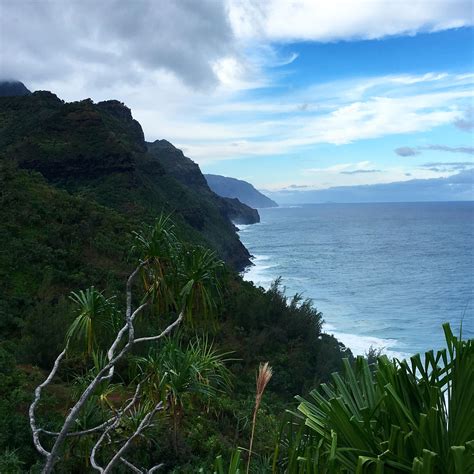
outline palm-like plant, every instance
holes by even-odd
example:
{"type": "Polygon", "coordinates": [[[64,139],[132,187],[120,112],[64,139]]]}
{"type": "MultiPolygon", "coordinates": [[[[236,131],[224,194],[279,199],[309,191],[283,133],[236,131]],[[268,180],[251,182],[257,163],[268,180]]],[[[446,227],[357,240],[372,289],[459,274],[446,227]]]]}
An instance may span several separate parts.
{"type": "Polygon", "coordinates": [[[147,356],[135,359],[138,368],[141,375],[146,377],[145,389],[149,398],[154,399],[158,398],[169,401],[169,412],[173,421],[173,441],[175,449],[178,450],[178,436],[184,414],[185,399],[192,398],[208,404],[230,385],[230,373],[225,364],[229,361],[228,353],[218,352],[206,338],[201,339],[197,338],[184,347],[176,339],[168,339],[163,346],[156,350],[151,350],[147,356]]]}
{"type": "Polygon", "coordinates": [[[97,338],[100,332],[104,332],[107,330],[113,330],[115,323],[115,309],[113,303],[113,298],[106,298],[103,293],[98,291],[92,286],[84,291],[72,292],[69,298],[75,303],[77,314],[66,335],[68,341],[72,339],[80,340],[84,341],[86,353],[90,356],[97,345],[97,338]]]}
{"type": "Polygon", "coordinates": [[[334,373],[332,383],[322,385],[319,390],[311,391],[311,401],[300,397],[299,414],[306,427],[294,430],[287,446],[287,463],[292,465],[288,472],[315,473],[362,472],[469,473],[474,471],[474,340],[463,341],[452,334],[449,324],[444,326],[447,349],[434,353],[430,350],[423,359],[419,354],[405,361],[391,360],[384,356],[378,358],[374,373],[365,358],[358,358],[354,368],[346,361],[343,376],[334,373]]]}
{"type": "Polygon", "coordinates": [[[173,224],[168,216],[161,215],[156,221],[154,226],[144,231],[134,233],[135,239],[133,251],[140,260],[148,263],[142,267],[142,275],[146,296],[151,298],[156,308],[161,312],[173,311],[179,312],[184,309],[186,321],[193,324],[197,321],[192,315],[199,315],[201,322],[213,323],[219,299],[221,295],[218,274],[224,265],[222,261],[218,259],[216,253],[202,247],[192,247],[182,244],[176,237],[173,224]]]}
{"type": "Polygon", "coordinates": [[[218,278],[219,271],[223,268],[223,262],[218,259],[214,251],[200,247],[194,247],[184,252],[180,267],[179,278],[183,285],[180,293],[181,305],[186,308],[185,316],[190,323],[194,323],[195,319],[191,317],[193,313],[197,313],[200,317],[199,322],[213,323],[218,301],[221,296],[221,287],[218,278]]]}
{"type": "Polygon", "coordinates": [[[132,248],[132,254],[137,258],[143,262],[147,262],[147,265],[142,267],[142,279],[147,298],[151,296],[155,305],[160,312],[167,311],[172,307],[176,308],[176,288],[178,284],[177,278],[182,245],[175,235],[174,226],[169,217],[162,214],[156,220],[153,226],[142,231],[133,233],[134,239],[134,244],[132,248]]]}

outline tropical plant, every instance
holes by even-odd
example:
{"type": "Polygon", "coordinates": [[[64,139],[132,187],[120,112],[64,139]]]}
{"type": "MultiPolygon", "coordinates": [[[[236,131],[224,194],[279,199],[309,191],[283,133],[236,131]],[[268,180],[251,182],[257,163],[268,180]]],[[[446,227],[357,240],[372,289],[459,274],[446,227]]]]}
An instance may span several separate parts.
{"type": "Polygon", "coordinates": [[[177,278],[178,274],[179,263],[182,257],[182,244],[176,237],[174,226],[169,216],[162,214],[156,220],[154,225],[137,232],[133,232],[134,242],[131,253],[138,261],[147,262],[147,266],[142,268],[141,276],[146,294],[151,297],[156,309],[161,312],[173,308],[179,311],[177,298],[180,283],[177,278]]]}
{"type": "Polygon", "coordinates": [[[325,384],[310,393],[311,399],[299,398],[298,415],[303,424],[298,428],[286,426],[287,432],[291,432],[281,450],[286,452],[286,472],[311,473],[361,473],[365,472],[388,473],[408,472],[421,473],[472,473],[474,469],[474,341],[455,337],[447,323],[444,327],[447,348],[437,352],[429,351],[423,357],[416,355],[407,360],[389,360],[385,355],[378,358],[373,373],[365,358],[359,357],[353,367],[346,359],[343,374],[333,374],[332,383],[325,384]]]}
{"type": "Polygon", "coordinates": [[[154,401],[167,400],[169,404],[169,412],[173,422],[173,444],[176,451],[178,451],[179,434],[184,413],[187,399],[192,399],[208,404],[231,385],[230,373],[225,364],[230,360],[227,353],[219,352],[207,338],[196,338],[190,341],[184,348],[178,339],[168,338],[161,348],[150,350],[146,357],[139,357],[135,359],[140,376],[145,378],[144,389],[149,399],[154,401]]]}
{"type": "Polygon", "coordinates": [[[136,234],[135,254],[138,261],[126,284],[126,305],[121,326],[110,332],[114,339],[103,353],[97,348],[100,329],[107,327],[114,321],[115,309],[111,301],[93,287],[73,294],[71,298],[79,307],[78,314],[68,333],[66,347],[58,356],[48,376],[36,389],[34,399],[29,408],[29,417],[35,448],[46,460],[42,473],[46,474],[52,471],[67,438],[99,435],[92,447],[89,458],[92,468],[108,474],[119,462],[129,467],[134,466],[122,456],[135,440],[142,437],[145,430],[151,427],[155,414],[170,409],[175,422],[177,434],[183,405],[181,396],[182,392],[193,392],[210,397],[228,381],[228,372],[224,365],[223,354],[218,354],[207,340],[191,343],[183,358],[177,349],[169,350],[165,356],[170,358],[169,367],[165,365],[164,358],[158,357],[161,365],[160,383],[166,385],[167,398],[158,400],[154,405],[141,404],[140,414],[146,408],[144,416],[136,416],[146,373],[138,380],[134,395],[126,401],[120,409],[111,406],[107,399],[111,381],[116,373],[118,363],[124,359],[135,345],[163,340],[185,320],[191,321],[194,309],[201,315],[218,306],[210,304],[212,288],[216,288],[217,271],[222,266],[213,253],[191,249],[187,252],[171,231],[172,225],[167,218],[160,217],[150,232],[148,241],[145,234],[136,234]],[[53,380],[63,359],[69,352],[69,343],[79,339],[86,342],[87,354],[92,355],[95,367],[83,376],[83,389],[68,412],[57,432],[48,431],[38,426],[36,412],[42,396],[42,392],[53,380]],[[154,334],[138,338],[135,324],[145,310],[161,308],[165,327],[156,333],[156,326],[147,325],[148,331],[152,326],[154,334]],[[87,409],[93,402],[94,398],[109,408],[106,420],[92,427],[71,432],[83,415],[88,425],[87,409]],[[114,442],[115,453],[105,461],[103,454],[105,443],[115,433],[119,439],[114,442]],[[127,425],[127,420],[135,421],[134,428],[125,439],[120,435],[122,426],[127,425]],[[141,295],[134,297],[138,275],[142,276],[144,287],[141,295]],[[46,435],[54,439],[51,450],[46,449],[42,439],[46,435]],[[186,376],[191,383],[185,384],[186,376]],[[135,306],[136,300],[142,302],[135,306]]]}
{"type": "Polygon", "coordinates": [[[93,350],[97,347],[97,340],[99,332],[113,331],[115,328],[115,308],[113,302],[113,298],[106,298],[103,293],[97,290],[93,286],[83,291],[71,292],[70,299],[76,306],[77,315],[66,334],[67,340],[75,339],[80,341],[84,341],[87,355],[92,355],[93,350]]]}
{"type": "Polygon", "coordinates": [[[219,280],[216,276],[223,269],[224,265],[222,261],[218,259],[215,252],[199,246],[188,246],[179,241],[174,232],[174,226],[168,216],[161,215],[156,221],[155,225],[140,232],[134,233],[135,241],[132,251],[140,260],[148,264],[142,268],[142,277],[145,289],[159,311],[179,311],[185,307],[184,316],[188,323],[196,324],[196,318],[192,318],[193,314],[199,316],[199,322],[208,325],[214,323],[218,303],[221,296],[219,280]]]}
{"type": "MultiPolygon", "coordinates": [[[[241,456],[241,451],[238,449],[234,449],[232,453],[228,465],[225,465],[223,459],[222,455],[217,456],[215,460],[214,469],[213,474],[243,474],[244,471],[242,467],[241,456]]],[[[201,472],[205,472],[202,469],[201,472]]]]}

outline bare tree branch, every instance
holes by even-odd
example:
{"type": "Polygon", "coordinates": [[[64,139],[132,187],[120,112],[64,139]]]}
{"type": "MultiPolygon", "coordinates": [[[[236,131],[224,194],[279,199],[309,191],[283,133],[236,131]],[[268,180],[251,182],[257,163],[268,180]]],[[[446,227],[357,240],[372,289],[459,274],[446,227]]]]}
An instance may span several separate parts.
{"type": "Polygon", "coordinates": [[[175,327],[179,325],[183,319],[184,315],[184,308],[180,313],[177,319],[171,324],[161,333],[159,335],[139,338],[134,341],[135,343],[148,342],[157,340],[163,337],[172,331],[175,327]]]}
{"type": "Polygon", "coordinates": [[[140,385],[139,383],[136,388],[135,392],[131,400],[123,409],[118,411],[114,419],[113,423],[109,425],[101,435],[97,441],[92,449],[90,457],[91,466],[95,469],[102,473],[105,472],[103,468],[97,464],[96,458],[96,454],[100,446],[111,431],[117,427],[120,423],[124,414],[135,404],[139,397],[140,385]]]}
{"type": "Polygon", "coordinates": [[[147,474],[150,474],[156,471],[165,465],[162,463],[159,464],[153,467],[147,471],[147,474]]]}
{"type": "Polygon", "coordinates": [[[163,409],[163,403],[161,400],[154,408],[152,411],[148,412],[140,423],[138,427],[135,432],[131,435],[123,445],[113,457],[103,471],[102,470],[103,474],[109,474],[114,466],[121,458],[125,452],[130,446],[133,440],[141,434],[150,424],[152,419],[157,412],[163,409]]]}
{"type": "Polygon", "coordinates": [[[35,389],[35,393],[34,400],[31,404],[29,408],[29,415],[30,425],[32,430],[33,436],[33,441],[36,448],[41,454],[49,457],[50,453],[44,449],[39,439],[39,434],[41,429],[37,427],[36,422],[36,418],[35,411],[38,404],[41,398],[41,393],[43,388],[47,386],[51,382],[55,375],[58,369],[59,365],[67,350],[67,343],[65,348],[58,356],[55,361],[52,369],[45,381],[41,384],[35,389]]]}
{"type": "Polygon", "coordinates": [[[143,471],[135,466],[124,458],[122,457],[121,456],[120,461],[121,461],[128,467],[133,471],[139,474],[143,474],[143,471]]]}
{"type": "Polygon", "coordinates": [[[182,308],[176,319],[165,328],[160,334],[136,338],[135,334],[134,319],[151,303],[147,292],[147,300],[141,304],[134,310],[132,306],[133,300],[132,290],[135,280],[143,268],[148,264],[149,259],[141,262],[129,276],[126,285],[126,295],[125,320],[123,325],[117,333],[107,352],[107,362],[96,374],[81,394],[79,398],[70,409],[59,432],[49,431],[38,427],[35,416],[35,411],[40,401],[42,389],[48,385],[56,374],[67,348],[58,356],[50,373],[45,381],[36,388],[34,400],[29,408],[30,418],[30,424],[33,434],[33,440],[36,448],[41,455],[45,457],[45,464],[41,473],[46,474],[51,473],[55,463],[58,459],[65,440],[70,437],[101,433],[92,449],[90,456],[90,461],[93,468],[101,473],[109,473],[118,462],[122,462],[134,471],[144,473],[157,471],[163,465],[159,464],[149,470],[138,468],[122,456],[134,439],[141,435],[144,430],[152,426],[153,418],[158,411],[163,410],[163,402],[158,403],[153,409],[146,414],[133,434],[125,441],[112,441],[111,434],[120,424],[124,416],[133,406],[139,398],[140,384],[136,388],[135,394],[129,403],[123,408],[115,412],[113,416],[106,421],[92,428],[73,432],[71,430],[84,406],[102,382],[112,379],[116,365],[132,348],[136,344],[144,342],[154,342],[166,336],[178,326],[184,320],[185,307],[182,308]],[[104,468],[99,465],[96,458],[98,451],[104,442],[108,444],[123,443],[104,468]],[[55,437],[50,453],[43,447],[40,440],[41,432],[45,435],[55,437]]]}
{"type": "MultiPolygon", "coordinates": [[[[70,410],[59,433],[47,432],[36,426],[35,411],[41,397],[41,390],[50,383],[57,371],[60,363],[66,352],[66,348],[58,357],[52,369],[46,380],[35,389],[35,398],[30,407],[30,424],[33,434],[33,440],[37,451],[47,459],[42,472],[48,474],[52,471],[53,466],[57,459],[61,448],[67,436],[78,436],[82,434],[87,434],[105,429],[95,447],[94,455],[101,443],[118,424],[123,413],[94,428],[87,430],[70,433],[71,428],[75,422],[81,410],[100,383],[112,378],[116,364],[136,343],[156,341],[168,334],[181,323],[184,316],[184,307],[177,319],[166,328],[159,335],[135,339],[133,322],[137,315],[147,307],[148,302],[143,303],[132,312],[132,289],[133,283],[140,271],[149,261],[145,261],[140,263],[128,278],[126,286],[126,303],[125,324],[117,334],[107,353],[108,363],[100,369],[94,378],[85,389],[76,403],[70,410]],[[39,439],[40,432],[57,437],[50,452],[43,448],[39,439]],[[128,340],[120,351],[116,354],[118,347],[122,343],[128,331],[128,340]]],[[[146,417],[147,423],[135,436],[136,436],[151,423],[151,417],[146,417]]],[[[156,406],[148,415],[155,414],[160,407],[156,406]]],[[[114,464],[120,457],[114,456],[114,464]]],[[[130,443],[126,443],[122,448],[127,448],[130,443]]],[[[96,464],[95,469],[102,469],[96,464]]],[[[93,456],[91,454],[91,463],[93,456]]]]}
{"type": "MultiPolygon", "coordinates": [[[[72,432],[67,433],[67,437],[70,437],[86,435],[98,432],[105,428],[116,419],[113,417],[101,424],[96,426],[96,427],[80,431],[72,432]]],[[[38,431],[46,435],[53,436],[57,436],[61,433],[57,432],[54,432],[46,430],[39,428],[38,431]]]]}

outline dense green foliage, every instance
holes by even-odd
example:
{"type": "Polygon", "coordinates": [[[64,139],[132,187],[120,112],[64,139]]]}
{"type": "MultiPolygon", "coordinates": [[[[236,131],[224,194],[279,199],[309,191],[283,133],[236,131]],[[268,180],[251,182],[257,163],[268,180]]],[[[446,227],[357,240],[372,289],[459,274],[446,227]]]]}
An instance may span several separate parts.
{"type": "Polygon", "coordinates": [[[474,471],[474,340],[460,340],[452,334],[449,325],[444,325],[447,349],[414,356],[407,360],[390,360],[385,356],[379,357],[374,367],[370,367],[366,359],[358,358],[354,367],[346,360],[343,373],[333,375],[331,383],[324,384],[317,390],[312,391],[309,398],[299,397],[298,415],[287,423],[284,432],[280,460],[286,472],[313,473],[362,473],[366,472],[385,473],[411,472],[416,473],[469,473],[474,471]],[[298,428],[298,420],[303,422],[298,428]]]}
{"type": "Polygon", "coordinates": [[[219,197],[210,191],[198,167],[173,146],[160,146],[161,140],[151,144],[146,144],[140,124],[133,119],[130,110],[118,101],[108,101],[95,104],[89,99],[79,102],[65,103],[49,92],[36,92],[30,96],[18,97],[0,97],[0,160],[8,159],[17,162],[21,168],[38,171],[52,184],[117,211],[134,222],[135,228],[144,222],[151,224],[160,212],[172,213],[174,219],[188,240],[212,246],[222,258],[237,268],[241,268],[248,263],[248,253],[240,242],[230,219],[242,218],[255,223],[259,215],[247,206],[219,197]]]}
{"type": "MultiPolygon", "coordinates": [[[[97,298],[110,304],[102,305],[99,314],[112,316],[116,306],[123,302],[122,290],[132,255],[156,259],[153,281],[161,281],[160,290],[166,291],[182,278],[207,277],[198,273],[199,261],[208,259],[208,250],[193,249],[186,244],[180,247],[188,261],[187,273],[177,268],[170,271],[170,249],[162,245],[145,247],[142,242],[161,242],[163,234],[150,239],[150,230],[131,232],[133,222],[117,213],[90,200],[52,187],[38,174],[18,169],[14,163],[2,162],[2,198],[7,205],[1,207],[5,247],[0,254],[2,277],[2,346],[22,363],[15,372],[18,381],[15,392],[5,384],[8,395],[4,399],[4,412],[13,413],[1,427],[5,462],[27,469],[38,461],[32,446],[26,413],[35,384],[41,380],[41,373],[23,364],[32,363],[47,369],[63,346],[68,328],[75,321],[71,332],[85,330],[77,355],[70,357],[45,401],[50,408],[47,424],[51,429],[59,422],[61,413],[70,403],[88,372],[83,353],[90,353],[107,341],[111,320],[89,320],[97,298]],[[91,284],[102,290],[101,296],[80,289],[91,284]],[[165,279],[155,278],[160,268],[167,270],[165,279]],[[83,309],[89,304],[89,312],[75,309],[82,299],[83,309]],[[109,299],[117,293],[118,299],[109,299]]],[[[179,443],[174,442],[173,429],[165,417],[154,435],[153,449],[146,459],[138,459],[145,464],[152,459],[162,459],[169,467],[180,466],[178,472],[192,471],[198,466],[211,466],[217,453],[227,453],[235,443],[245,445],[248,439],[253,399],[253,376],[256,365],[263,360],[274,360],[278,370],[268,397],[272,403],[263,405],[257,430],[255,450],[257,455],[270,456],[278,425],[276,416],[283,408],[283,402],[318,380],[327,378],[329,371],[340,367],[341,347],[330,336],[320,336],[321,315],[297,297],[288,305],[282,290],[276,285],[266,293],[225,270],[220,283],[221,304],[215,308],[216,293],[203,296],[203,315],[210,311],[219,314],[218,325],[206,324],[221,350],[234,352],[228,368],[233,374],[234,391],[221,394],[207,407],[205,416],[194,398],[180,422],[179,443]],[[173,454],[175,444],[179,444],[179,454],[173,454]],[[285,356],[289,346],[293,350],[285,356]]],[[[63,469],[70,473],[77,464],[83,470],[90,441],[71,442],[63,469]]],[[[99,408],[105,404],[103,394],[89,404],[81,420],[82,426],[103,420],[105,415],[99,408]]],[[[130,391],[118,387],[107,394],[106,399],[122,400],[130,391]]],[[[175,228],[168,237],[178,242],[181,228],[175,228]]],[[[151,327],[140,323],[140,332],[156,328],[151,320],[151,327]]],[[[184,292],[180,296],[195,299],[198,295],[184,292]]],[[[192,332],[185,336],[183,344],[190,340],[192,332]]],[[[159,297],[155,304],[167,300],[159,297]]],[[[145,443],[147,454],[151,447],[145,443]]],[[[9,367],[15,365],[11,358],[9,367]]]]}
{"type": "MultiPolygon", "coordinates": [[[[119,364],[113,380],[101,386],[82,411],[74,428],[86,428],[103,421],[130,398],[139,378],[144,378],[145,397],[121,427],[123,437],[134,429],[156,400],[170,401],[170,408],[156,415],[156,421],[144,437],[135,440],[129,459],[141,466],[164,462],[163,472],[234,472],[246,460],[255,398],[255,370],[261,362],[269,361],[274,373],[263,398],[256,427],[251,472],[269,472],[284,410],[292,405],[294,395],[303,394],[328,381],[332,372],[343,370],[343,356],[353,361],[350,352],[333,337],[322,333],[323,315],[298,294],[289,300],[279,280],[267,291],[243,280],[233,271],[248,262],[248,253],[241,244],[230,219],[255,222],[259,215],[234,200],[219,198],[210,191],[198,167],[167,141],[145,142],[141,128],[124,105],[112,100],[96,104],[89,100],[66,104],[51,93],[41,92],[30,96],[0,98],[0,340],[0,472],[37,472],[40,460],[32,444],[26,412],[35,386],[43,380],[55,357],[69,340],[68,356],[40,406],[40,423],[51,431],[59,428],[66,412],[104,363],[104,352],[123,320],[125,281],[138,260],[147,261],[134,303],[150,299],[150,306],[137,321],[137,335],[155,334],[186,307],[186,317],[178,335],[154,345],[144,345],[119,364]],[[224,266],[215,257],[213,249],[230,265],[224,266]]],[[[56,472],[92,472],[88,459],[93,437],[69,438],[56,472]]],[[[113,450],[107,446],[99,456],[106,460],[113,450]]],[[[305,441],[316,436],[304,430],[305,441]]]]}

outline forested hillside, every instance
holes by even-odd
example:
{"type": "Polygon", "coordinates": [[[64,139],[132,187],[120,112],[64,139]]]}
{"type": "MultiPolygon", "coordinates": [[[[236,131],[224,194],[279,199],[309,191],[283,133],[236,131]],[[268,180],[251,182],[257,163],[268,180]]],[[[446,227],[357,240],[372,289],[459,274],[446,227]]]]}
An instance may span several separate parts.
{"type": "MultiPolygon", "coordinates": [[[[199,345],[203,339],[214,342],[217,351],[228,354],[229,384],[211,401],[186,395],[182,403],[187,415],[180,424],[179,437],[166,414],[152,435],[156,448],[144,457],[164,463],[168,471],[195,472],[196,466],[211,466],[217,454],[225,453],[237,443],[246,444],[249,435],[255,370],[260,362],[268,360],[276,371],[268,390],[270,405],[263,404],[261,428],[276,435],[280,410],[289,399],[328,378],[330,372],[341,367],[341,357],[350,353],[332,337],[321,334],[322,315],[298,296],[288,303],[278,284],[267,292],[243,281],[235,271],[248,263],[249,254],[241,244],[232,221],[251,223],[258,221],[258,214],[236,200],[217,197],[208,187],[198,167],[168,142],[145,143],[141,128],[124,105],[112,100],[96,104],[89,100],[67,104],[48,92],[37,92],[25,97],[0,97],[0,239],[0,315],[2,390],[0,437],[0,472],[23,472],[42,462],[34,449],[26,413],[36,384],[42,381],[65,344],[69,326],[78,319],[77,299],[71,298],[72,291],[95,291],[119,308],[125,304],[125,281],[136,264],[137,235],[147,235],[161,216],[169,216],[177,246],[196,283],[202,275],[199,271],[203,247],[212,249],[229,264],[218,272],[219,292],[207,302],[215,308],[212,324],[195,316],[197,324],[184,323],[172,352],[177,354],[199,345]]],[[[41,405],[41,421],[56,429],[63,412],[70,406],[95,356],[75,348],[67,357],[41,405]]],[[[88,472],[89,464],[85,446],[67,443],[67,456],[55,466],[58,472],[88,472]]],[[[133,387],[134,357],[147,354],[141,349],[119,367],[112,383],[118,385],[112,397],[118,404],[133,387]]],[[[154,310],[140,324],[140,331],[155,331],[175,312],[174,302],[182,298],[184,288],[165,304],[154,310]]],[[[265,456],[273,450],[273,437],[256,441],[256,447],[265,456]]],[[[95,420],[102,412],[100,397],[87,408],[95,420]]],[[[176,286],[187,270],[178,266],[169,283],[176,286]]],[[[111,334],[109,329],[93,340],[106,342],[111,334]]]]}

